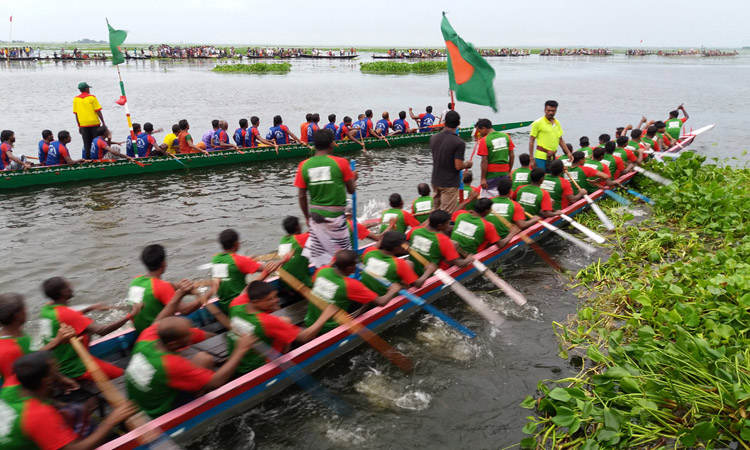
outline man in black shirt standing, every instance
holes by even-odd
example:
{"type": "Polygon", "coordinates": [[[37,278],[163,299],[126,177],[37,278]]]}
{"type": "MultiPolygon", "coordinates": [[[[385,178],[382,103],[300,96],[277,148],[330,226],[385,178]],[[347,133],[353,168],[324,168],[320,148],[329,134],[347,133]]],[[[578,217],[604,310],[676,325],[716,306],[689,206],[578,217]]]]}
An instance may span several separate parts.
{"type": "Polygon", "coordinates": [[[464,161],[465,153],[465,141],[456,134],[456,130],[460,124],[460,115],[454,111],[448,111],[445,116],[444,121],[445,128],[439,133],[431,137],[430,145],[433,161],[432,182],[434,194],[434,209],[440,209],[452,213],[457,210],[461,170],[472,168],[472,161],[464,161]]]}

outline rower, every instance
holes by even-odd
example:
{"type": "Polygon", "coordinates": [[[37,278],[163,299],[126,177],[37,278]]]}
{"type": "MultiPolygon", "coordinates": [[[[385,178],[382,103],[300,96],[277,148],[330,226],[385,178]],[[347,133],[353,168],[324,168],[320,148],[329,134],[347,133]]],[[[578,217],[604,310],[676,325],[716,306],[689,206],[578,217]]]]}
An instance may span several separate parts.
{"type": "MultiPolygon", "coordinates": [[[[44,345],[49,344],[56,339],[60,328],[63,324],[72,327],[84,346],[88,347],[90,340],[90,333],[104,336],[120,328],[141,311],[141,305],[133,305],[129,314],[108,324],[98,323],[84,315],[91,311],[113,309],[105,304],[95,304],[78,311],[68,307],[68,302],[74,295],[72,285],[62,277],[54,277],[45,280],[42,286],[44,293],[52,301],[43,305],[40,312],[40,336],[44,345]]],[[[59,343],[52,351],[58,361],[61,374],[67,377],[80,380],[84,379],[92,381],[91,375],[70,343],[59,343]]],[[[97,360],[98,365],[108,378],[113,379],[123,375],[122,369],[108,362],[97,360]]]]}
{"type": "MultiPolygon", "coordinates": [[[[153,125],[148,122],[144,125],[144,129],[148,126],[151,132],[151,133],[141,132],[141,125],[137,123],[132,123],[133,132],[136,136],[136,143],[137,157],[141,158],[153,156],[152,154],[152,150],[158,147],[155,140],[151,134],[153,132],[153,125]]],[[[131,136],[128,136],[126,140],[126,155],[132,158],[136,156],[136,154],[133,149],[133,144],[131,136]]],[[[92,156],[98,153],[96,149],[92,147],[92,156]]]]}
{"type": "MultiPolygon", "coordinates": [[[[229,317],[221,316],[216,318],[231,330],[227,334],[227,345],[230,352],[234,349],[238,336],[236,332],[252,336],[259,341],[264,343],[280,353],[286,353],[290,348],[292,343],[303,344],[313,339],[319,334],[321,329],[337,310],[333,305],[329,306],[309,328],[301,328],[290,323],[287,318],[270,314],[281,309],[277,292],[272,285],[263,281],[255,280],[248,284],[241,294],[233,300],[230,306],[229,317]]],[[[245,374],[265,364],[266,360],[264,356],[255,352],[248,352],[243,357],[237,369],[237,374],[245,374]]]]}
{"type": "Polygon", "coordinates": [[[246,285],[246,275],[264,270],[270,273],[274,272],[281,266],[281,262],[261,263],[250,257],[236,254],[240,247],[239,233],[232,229],[225,229],[219,235],[218,239],[223,251],[213,256],[212,261],[212,276],[213,280],[212,289],[217,295],[219,300],[218,306],[227,315],[232,300],[239,295],[246,285]]]}
{"type": "Polygon", "coordinates": [[[169,154],[174,155],[178,152],[179,148],[179,141],[177,136],[180,132],[179,124],[173,124],[171,128],[172,132],[166,135],[163,142],[160,146],[161,150],[169,154]]]}
{"type": "Polygon", "coordinates": [[[215,133],[219,130],[219,126],[220,120],[214,119],[211,123],[213,128],[204,133],[201,140],[204,144],[206,149],[209,149],[213,147],[213,141],[215,133]]]}
{"type": "MultiPolygon", "coordinates": [[[[441,269],[446,269],[453,265],[460,267],[465,267],[473,262],[473,257],[470,255],[465,258],[461,258],[447,234],[451,228],[451,215],[447,212],[443,210],[434,210],[430,215],[426,226],[412,229],[408,235],[411,248],[419,253],[431,263],[438,264],[441,269]]],[[[409,259],[414,265],[415,272],[420,275],[424,273],[425,267],[417,260],[410,255],[409,259]]]]}
{"type": "Polygon", "coordinates": [[[530,161],[531,157],[527,154],[521,154],[518,159],[521,167],[520,167],[511,172],[512,189],[511,187],[512,192],[514,192],[521,186],[528,184],[531,170],[530,167],[530,161]]]}
{"type": "Polygon", "coordinates": [[[414,270],[413,266],[409,261],[399,258],[409,253],[404,247],[407,241],[405,234],[397,231],[387,231],[376,246],[369,247],[363,254],[363,262],[366,270],[362,273],[362,281],[365,286],[379,295],[384,295],[388,288],[368,274],[368,272],[385,279],[390,282],[399,285],[400,289],[407,289],[413,286],[419,288],[434,272],[437,268],[436,264],[431,263],[422,275],[418,276],[414,270]]]}
{"type": "Polygon", "coordinates": [[[494,130],[491,120],[482,118],[478,120],[475,126],[478,132],[480,138],[477,145],[477,154],[482,157],[481,166],[481,178],[480,185],[482,189],[482,196],[486,198],[491,198],[497,195],[496,185],[500,178],[508,176],[512,170],[513,163],[515,159],[514,154],[515,145],[509,135],[503,132],[494,130]]]}
{"type": "Polygon", "coordinates": [[[471,254],[475,254],[495,244],[502,249],[509,240],[501,240],[494,225],[485,219],[492,209],[492,200],[485,198],[477,200],[473,209],[469,211],[464,210],[460,210],[453,213],[454,226],[451,234],[451,238],[457,245],[461,249],[465,252],[471,254]]]}
{"type": "Polygon", "coordinates": [[[610,142],[604,147],[605,153],[602,158],[602,162],[606,164],[611,175],[612,175],[612,179],[618,179],[620,175],[626,170],[625,165],[621,157],[614,153],[616,146],[615,142],[610,142]]]}
{"type": "Polygon", "coordinates": [[[220,120],[218,128],[214,133],[212,138],[211,145],[214,150],[231,149],[236,149],[238,145],[231,144],[229,140],[229,136],[227,132],[228,128],[228,123],[224,120],[220,120]]]}
{"type": "Polygon", "coordinates": [[[0,170],[14,170],[22,168],[27,169],[31,167],[31,164],[25,162],[25,156],[19,158],[14,155],[12,150],[15,142],[14,132],[10,130],[3,130],[0,134],[0,170]]]}
{"type": "MultiPolygon", "coordinates": [[[[278,256],[286,261],[281,268],[292,275],[306,286],[311,287],[312,283],[309,268],[309,260],[304,256],[302,256],[302,252],[310,233],[302,233],[302,229],[298,218],[294,216],[288,216],[283,220],[282,225],[287,234],[281,238],[278,248],[278,256]]],[[[286,300],[288,298],[295,300],[299,299],[299,295],[289,286],[284,282],[280,280],[282,297],[286,300]]]]}
{"type": "Polygon", "coordinates": [[[442,124],[448,111],[453,111],[455,108],[455,103],[452,102],[447,104],[447,109],[443,111],[438,119],[437,124],[442,124]]]}
{"type": "Polygon", "coordinates": [[[315,155],[299,164],[294,184],[298,189],[298,201],[310,230],[310,236],[302,253],[317,267],[327,264],[337,250],[352,248],[345,217],[347,195],[356,192],[356,172],[352,172],[348,160],[333,155],[333,136],[327,131],[320,130],[314,133],[315,155]],[[311,198],[308,204],[308,191],[311,198]]]}
{"type": "Polygon", "coordinates": [[[177,352],[206,338],[207,334],[201,330],[192,328],[189,319],[181,317],[167,317],[146,328],[140,335],[135,344],[130,361],[125,371],[128,397],[136,403],[148,416],[155,418],[179,406],[208,391],[218,388],[231,379],[245,354],[252,348],[254,338],[244,334],[238,339],[235,347],[225,363],[218,370],[214,371],[215,361],[213,356],[206,352],[198,352],[190,360],[177,352]]]}
{"type": "Polygon", "coordinates": [[[117,406],[103,419],[92,433],[83,439],[70,426],[67,418],[53,406],[52,394],[59,376],[56,361],[51,352],[39,351],[18,358],[12,366],[19,384],[12,395],[8,389],[0,390],[0,409],[3,413],[4,425],[0,432],[0,440],[6,449],[26,449],[30,448],[72,450],[92,450],[104,442],[115,427],[138,411],[131,402],[125,402],[117,406]]]}
{"type": "Polygon", "coordinates": [[[399,193],[394,193],[389,196],[389,202],[390,208],[385,210],[381,215],[380,224],[380,232],[382,233],[389,229],[390,229],[390,222],[395,219],[395,226],[391,229],[404,233],[408,227],[416,227],[420,225],[420,223],[412,214],[407,211],[403,210],[404,201],[399,193]]]}
{"type": "Polygon", "coordinates": [[[464,170],[463,173],[464,197],[464,202],[459,202],[458,209],[463,209],[470,210],[474,209],[475,201],[479,196],[481,192],[481,186],[472,186],[473,178],[473,173],[469,170],[464,170]]]}
{"type": "MultiPolygon", "coordinates": [[[[127,154],[123,154],[109,145],[107,139],[111,139],[111,133],[107,126],[99,126],[96,132],[96,137],[92,142],[90,153],[92,160],[97,161],[105,159],[116,159],[123,158],[129,160],[133,160],[133,158],[127,154]]],[[[138,125],[138,131],[140,131],[140,125],[138,125]]],[[[132,145],[131,148],[131,155],[132,153],[132,145]]]]}
{"type": "Polygon", "coordinates": [[[236,145],[240,148],[251,147],[251,142],[248,129],[248,120],[244,118],[239,120],[239,128],[236,129],[233,135],[234,140],[236,145]]]}
{"type": "Polygon", "coordinates": [[[389,131],[392,125],[389,119],[389,112],[382,112],[382,118],[376,124],[374,130],[374,134],[379,137],[384,137],[389,135],[389,131]]]}
{"type": "Polygon", "coordinates": [[[642,150],[645,146],[641,141],[642,131],[639,129],[635,129],[631,131],[629,142],[628,140],[627,148],[634,152],[638,150],[642,150]]]}
{"type": "Polygon", "coordinates": [[[418,116],[414,114],[412,108],[409,108],[409,113],[411,118],[417,122],[419,127],[419,132],[428,132],[433,131],[431,126],[435,123],[435,118],[432,114],[433,106],[426,106],[426,112],[418,115],[418,116]]]}
{"type": "Polygon", "coordinates": [[[349,139],[349,132],[352,125],[352,120],[350,116],[345,116],[343,120],[338,127],[335,132],[335,139],[336,141],[349,139]]]}
{"type": "MultiPolygon", "coordinates": [[[[374,241],[379,241],[381,234],[372,232],[368,226],[364,225],[361,221],[357,221],[357,238],[361,241],[367,239],[374,241]]],[[[345,215],[349,232],[350,239],[354,244],[354,235],[353,233],[354,227],[352,215],[353,213],[353,209],[349,198],[345,211],[345,215]]],[[[376,226],[380,223],[378,222],[369,226],[376,226]]]]}
{"type": "Polygon", "coordinates": [[[374,136],[373,125],[373,120],[372,122],[373,114],[373,110],[369,109],[365,111],[365,115],[364,122],[365,120],[365,125],[364,129],[366,130],[365,135],[365,137],[370,137],[374,136]]]}
{"type": "MultiPolygon", "coordinates": [[[[579,139],[579,143],[580,149],[579,147],[578,151],[583,151],[588,156],[590,155],[593,150],[590,146],[590,142],[588,137],[587,136],[583,136],[579,139]]],[[[603,136],[600,136],[600,145],[602,144],[602,140],[601,138],[605,135],[601,135],[603,136]]],[[[572,150],[570,153],[572,154],[572,150]]]]}
{"type": "Polygon", "coordinates": [[[70,156],[69,151],[66,146],[72,140],[69,132],[65,130],[61,130],[58,134],[58,140],[50,143],[49,150],[45,163],[46,166],[69,165],[79,164],[85,161],[83,159],[73,160],[70,156]]]}
{"type": "MultiPolygon", "coordinates": [[[[334,134],[334,137],[338,135],[338,127],[335,122],[337,117],[336,114],[329,114],[328,119],[329,123],[326,124],[323,128],[331,130],[334,134]]],[[[341,139],[338,137],[336,137],[336,141],[337,140],[341,139]]]]}
{"type": "MultiPolygon", "coordinates": [[[[575,180],[578,185],[589,194],[593,193],[600,188],[599,184],[607,181],[610,177],[608,173],[603,172],[602,164],[598,162],[587,161],[584,152],[573,152],[573,166],[568,170],[568,174],[572,180],[575,180]]],[[[605,149],[599,148],[594,151],[595,156],[599,152],[600,158],[605,149]]],[[[573,189],[577,192],[577,188],[574,182],[573,189]]]]}
{"type": "Polygon", "coordinates": [[[179,125],[180,131],[178,135],[179,148],[181,154],[191,154],[200,152],[206,155],[208,155],[207,151],[193,144],[193,139],[189,132],[190,127],[188,122],[185,118],[179,121],[179,125]]]}
{"type": "Polygon", "coordinates": [[[187,295],[191,294],[198,295],[194,285],[190,280],[184,279],[174,286],[170,283],[160,279],[166,270],[166,254],[164,248],[158,244],[153,244],[145,247],[141,253],[141,260],[149,272],[144,275],[136,277],[129,285],[127,296],[128,302],[134,305],[144,304],[139,313],[133,315],[133,325],[139,333],[152,324],[159,318],[173,315],[177,313],[187,315],[198,309],[202,304],[200,299],[187,303],[180,302],[187,295]]]}
{"type": "MultiPolygon", "coordinates": [[[[518,203],[522,205],[526,213],[543,218],[551,217],[559,214],[560,212],[554,210],[552,200],[549,194],[546,190],[541,189],[541,185],[545,177],[545,170],[538,167],[531,170],[530,177],[530,184],[522,186],[513,193],[513,197],[518,203]]],[[[574,152],[578,154],[584,152],[574,152]]]]}
{"type": "MultiPolygon", "coordinates": [[[[358,254],[352,250],[338,250],[335,255],[332,265],[322,267],[314,274],[312,292],[326,302],[334,304],[341,310],[351,313],[350,308],[353,302],[361,305],[365,305],[372,302],[379,306],[384,306],[397,294],[400,288],[397,284],[391,285],[383,295],[379,295],[366,287],[362,282],[349,277],[356,272],[358,254]]],[[[310,327],[317,321],[321,314],[320,310],[310,301],[305,319],[305,326],[310,327]]],[[[319,334],[324,334],[339,326],[335,320],[326,321],[319,334]]]]}
{"type": "Polygon", "coordinates": [[[43,166],[46,165],[46,161],[49,150],[50,143],[54,140],[54,136],[52,130],[43,130],[42,135],[43,140],[39,141],[38,148],[38,155],[39,165],[43,166]]]}
{"type": "Polygon", "coordinates": [[[308,127],[312,121],[312,113],[307,113],[305,117],[305,122],[300,125],[300,136],[301,142],[308,143],[308,135],[307,131],[308,127]]]}
{"type": "Polygon", "coordinates": [[[313,136],[314,132],[320,129],[319,125],[320,117],[318,113],[311,114],[311,119],[305,131],[307,138],[304,142],[313,142],[313,136]]]}
{"type": "Polygon", "coordinates": [[[632,169],[632,165],[636,164],[640,165],[643,159],[643,150],[639,148],[637,149],[638,153],[637,157],[632,149],[628,146],[629,140],[627,136],[619,136],[616,141],[616,148],[613,153],[617,155],[624,161],[628,161],[629,164],[628,171],[632,169]]]}
{"type": "Polygon", "coordinates": [[[646,149],[651,149],[658,152],[661,151],[660,146],[658,142],[657,136],[657,127],[653,124],[646,127],[646,136],[643,136],[641,140],[646,144],[646,149]]]}
{"type": "MultiPolygon", "coordinates": [[[[0,295],[0,377],[2,386],[13,374],[12,368],[13,364],[19,357],[32,352],[32,338],[22,330],[27,318],[27,311],[23,295],[16,293],[5,293],[0,295]]],[[[54,338],[49,341],[40,351],[52,350],[61,344],[67,343],[69,339],[76,335],[75,331],[70,325],[61,324],[54,338]]]]}
{"type": "Polygon", "coordinates": [[[259,142],[265,145],[272,146],[278,149],[278,145],[274,141],[265,139],[261,135],[259,129],[260,119],[256,116],[252,116],[250,120],[251,126],[248,131],[248,135],[250,147],[254,148],[259,146],[259,142]]]}
{"type": "MultiPolygon", "coordinates": [[[[611,141],[611,138],[609,134],[604,133],[599,136],[599,143],[596,147],[602,147],[607,144],[606,143],[611,141]]],[[[592,148],[591,151],[586,151],[587,157],[589,157],[591,152],[594,150],[592,148]]]]}
{"type": "Polygon", "coordinates": [[[518,203],[510,198],[512,184],[509,178],[504,178],[498,181],[498,196],[491,199],[492,204],[491,209],[492,213],[485,216],[485,220],[493,224],[499,236],[507,242],[522,230],[532,225],[534,221],[526,219],[523,207],[518,203]],[[499,215],[505,218],[511,225],[510,230],[495,214],[499,215]]]}
{"type": "Polygon", "coordinates": [[[688,120],[689,116],[682,104],[677,109],[670,112],[668,120],[664,121],[666,129],[666,133],[674,140],[679,140],[682,130],[683,124],[688,120]],[[684,117],[679,119],[679,111],[682,111],[684,117]]]}
{"type": "Polygon", "coordinates": [[[366,127],[365,114],[359,114],[357,121],[353,123],[351,129],[349,133],[349,137],[353,140],[359,142],[366,137],[367,132],[366,127]]]}
{"type": "MultiPolygon", "coordinates": [[[[544,180],[540,186],[544,190],[548,192],[553,203],[552,208],[556,210],[563,210],[583,197],[587,193],[582,189],[574,195],[570,181],[564,175],[564,166],[562,161],[556,160],[551,163],[549,168],[550,172],[545,175],[544,180]]],[[[611,143],[613,148],[615,143],[611,143]]]]}
{"type": "Polygon", "coordinates": [[[154,130],[153,124],[149,122],[143,124],[143,133],[138,134],[138,150],[139,156],[145,153],[146,157],[157,156],[165,156],[166,151],[161,149],[161,147],[157,144],[156,140],[153,136],[153,134],[163,131],[163,129],[154,130]],[[142,139],[143,143],[140,143],[142,139]]]}
{"type": "Polygon", "coordinates": [[[657,140],[661,149],[668,150],[676,141],[671,138],[666,132],[666,125],[663,121],[658,121],[653,124],[657,127],[657,140]]]}
{"type": "Polygon", "coordinates": [[[287,126],[283,124],[283,119],[279,114],[273,117],[273,127],[270,128],[266,136],[267,140],[275,142],[278,145],[282,145],[291,144],[290,139],[298,143],[303,143],[300,139],[289,130],[287,126]]]}
{"type": "Polygon", "coordinates": [[[430,214],[433,209],[433,197],[430,195],[431,191],[430,186],[426,183],[420,183],[417,187],[419,197],[412,202],[412,214],[418,222],[423,223],[428,219],[430,214]]]}
{"type": "Polygon", "coordinates": [[[393,122],[393,135],[402,134],[407,134],[412,133],[417,131],[416,129],[412,130],[410,129],[407,121],[406,120],[406,111],[399,111],[399,118],[393,122]]]}
{"type": "MultiPolygon", "coordinates": [[[[559,160],[563,163],[565,167],[569,167],[572,163],[570,154],[564,154],[557,158],[557,160],[559,160]]],[[[574,150],[572,144],[568,143],[566,143],[566,145],[571,155],[574,150]]]]}

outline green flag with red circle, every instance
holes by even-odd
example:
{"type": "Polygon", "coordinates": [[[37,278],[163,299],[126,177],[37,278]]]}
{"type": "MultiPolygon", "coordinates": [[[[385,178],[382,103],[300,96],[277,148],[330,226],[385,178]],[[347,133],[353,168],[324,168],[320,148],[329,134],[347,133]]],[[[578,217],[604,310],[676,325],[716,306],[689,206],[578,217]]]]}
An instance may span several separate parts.
{"type": "Polygon", "coordinates": [[[495,72],[488,62],[484,60],[471,43],[466,42],[456,33],[443,12],[441,27],[442,34],[446,44],[449,80],[450,89],[455,92],[457,100],[469,103],[488,106],[497,112],[496,102],[493,81],[495,77],[495,72]]]}

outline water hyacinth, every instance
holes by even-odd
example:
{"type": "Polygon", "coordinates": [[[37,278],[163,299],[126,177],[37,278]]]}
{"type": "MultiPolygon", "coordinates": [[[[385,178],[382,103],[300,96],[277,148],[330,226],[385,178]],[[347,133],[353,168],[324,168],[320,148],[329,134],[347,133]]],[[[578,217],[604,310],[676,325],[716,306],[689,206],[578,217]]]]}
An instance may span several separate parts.
{"type": "Polygon", "coordinates": [[[447,71],[447,61],[422,61],[415,63],[384,61],[376,61],[378,62],[360,63],[360,71],[368,73],[395,74],[418,73],[434,73],[447,71]]]}
{"type": "Polygon", "coordinates": [[[285,73],[291,70],[291,63],[262,63],[246,64],[235,64],[217,65],[212,70],[213,72],[226,73],[285,73]]]}
{"type": "Polygon", "coordinates": [[[638,176],[639,189],[654,200],[653,214],[641,223],[617,227],[614,252],[608,261],[595,263],[578,273],[575,280],[586,300],[577,313],[564,324],[554,323],[560,346],[560,355],[581,368],[578,374],[558,381],[541,380],[536,397],[528,396],[521,406],[535,411],[522,431],[530,436],[521,442],[523,448],[556,448],[594,450],[607,448],[726,447],[731,443],[750,450],[750,418],[747,410],[750,403],[750,263],[750,169],[704,163],[706,159],[687,152],[669,165],[650,163],[651,169],[675,181],[668,188],[638,176]]]}

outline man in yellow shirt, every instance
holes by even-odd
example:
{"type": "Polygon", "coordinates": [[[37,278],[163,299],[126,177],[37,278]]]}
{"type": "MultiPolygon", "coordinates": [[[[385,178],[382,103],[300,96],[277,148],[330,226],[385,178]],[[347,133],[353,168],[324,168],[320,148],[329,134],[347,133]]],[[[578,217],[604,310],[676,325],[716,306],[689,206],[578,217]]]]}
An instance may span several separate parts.
{"type": "Polygon", "coordinates": [[[92,87],[85,82],[78,83],[78,88],[81,94],[75,97],[73,101],[73,112],[76,118],[81,136],[83,140],[83,159],[91,159],[90,151],[92,143],[95,138],[99,126],[105,126],[105,124],[101,110],[102,108],[96,97],[90,94],[90,88],[92,87]]]}
{"type": "Polygon", "coordinates": [[[555,159],[556,150],[558,146],[572,159],[572,157],[563,138],[563,131],[559,122],[555,117],[558,105],[558,102],[549,99],[545,104],[544,116],[538,119],[532,123],[529,145],[529,155],[532,160],[532,167],[538,167],[547,170],[547,163],[555,159]]]}
{"type": "Polygon", "coordinates": [[[172,126],[172,133],[166,135],[160,147],[162,150],[170,154],[174,155],[178,152],[179,148],[179,144],[177,135],[179,134],[180,130],[178,123],[172,126]]]}

